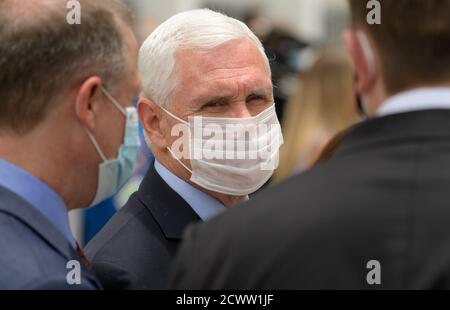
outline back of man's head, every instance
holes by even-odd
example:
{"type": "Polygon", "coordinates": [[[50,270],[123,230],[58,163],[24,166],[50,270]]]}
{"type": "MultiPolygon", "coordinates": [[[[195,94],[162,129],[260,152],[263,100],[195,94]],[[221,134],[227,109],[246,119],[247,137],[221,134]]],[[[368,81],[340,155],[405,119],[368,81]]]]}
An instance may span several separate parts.
{"type": "Polygon", "coordinates": [[[358,0],[350,0],[354,26],[365,31],[370,37],[375,45],[379,55],[382,69],[382,75],[387,93],[391,95],[409,89],[422,86],[435,85],[450,83],[450,1],[446,0],[378,0],[381,5],[381,24],[368,25],[367,18],[369,11],[367,7],[368,1],[358,0]]]}
{"type": "Polygon", "coordinates": [[[129,11],[117,0],[107,0],[97,1],[79,0],[81,7],[81,23],[72,25],[67,22],[68,9],[66,1],[54,0],[40,0],[36,1],[24,0],[0,0],[0,130],[20,134],[27,133],[42,121],[53,105],[58,104],[66,90],[87,77],[94,74],[101,77],[106,87],[110,87],[124,69],[124,46],[119,24],[129,21],[129,11]]]}

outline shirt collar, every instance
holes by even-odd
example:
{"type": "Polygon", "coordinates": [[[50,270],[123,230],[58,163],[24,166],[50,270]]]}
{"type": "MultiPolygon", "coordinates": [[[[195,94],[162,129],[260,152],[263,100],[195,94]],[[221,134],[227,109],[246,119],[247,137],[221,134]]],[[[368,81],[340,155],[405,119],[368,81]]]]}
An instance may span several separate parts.
{"type": "Polygon", "coordinates": [[[227,209],[226,207],[217,200],[209,195],[199,190],[183,180],[179,178],[157,161],[155,159],[155,168],[157,172],[161,177],[176,193],[182,197],[203,221],[206,221],[218,215],[227,209]]]}
{"type": "Polygon", "coordinates": [[[30,174],[16,166],[4,160],[0,160],[0,186],[4,187],[19,196],[44,215],[68,240],[75,248],[76,242],[72,234],[69,223],[66,205],[63,200],[58,194],[45,184],[30,174]]]}
{"type": "Polygon", "coordinates": [[[450,109],[450,88],[420,88],[414,90],[403,92],[392,97],[385,101],[377,112],[377,116],[381,117],[396,114],[418,111],[436,109],[450,109]]]}

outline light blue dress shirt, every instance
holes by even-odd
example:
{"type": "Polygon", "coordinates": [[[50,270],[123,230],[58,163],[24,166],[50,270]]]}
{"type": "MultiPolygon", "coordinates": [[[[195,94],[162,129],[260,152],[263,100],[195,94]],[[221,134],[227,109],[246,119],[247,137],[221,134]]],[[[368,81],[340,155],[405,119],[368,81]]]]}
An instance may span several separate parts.
{"type": "Polygon", "coordinates": [[[69,223],[66,205],[62,198],[58,194],[45,184],[30,174],[10,163],[0,159],[0,186],[5,188],[14,193],[26,201],[37,210],[43,214],[56,228],[60,230],[74,248],[76,247],[76,242],[72,234],[69,223]]]}
{"type": "Polygon", "coordinates": [[[227,209],[226,207],[213,197],[197,189],[188,183],[176,176],[156,160],[155,161],[155,169],[161,177],[176,193],[182,197],[203,221],[206,221],[218,215],[227,209]]]}

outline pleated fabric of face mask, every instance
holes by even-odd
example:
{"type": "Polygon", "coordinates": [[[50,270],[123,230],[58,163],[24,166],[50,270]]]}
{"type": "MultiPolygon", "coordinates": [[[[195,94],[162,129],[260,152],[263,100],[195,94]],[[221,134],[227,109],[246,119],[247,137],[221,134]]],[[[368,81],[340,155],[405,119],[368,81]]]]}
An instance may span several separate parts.
{"type": "Polygon", "coordinates": [[[174,158],[186,169],[191,173],[190,181],[204,188],[212,191],[235,196],[244,196],[255,192],[267,182],[273,174],[274,170],[278,167],[279,149],[283,142],[281,127],[275,111],[275,104],[254,117],[240,118],[204,117],[200,116],[189,117],[189,121],[185,121],[163,108],[165,112],[189,128],[189,149],[191,169],[184,164],[171,148],[167,148],[174,158]]]}

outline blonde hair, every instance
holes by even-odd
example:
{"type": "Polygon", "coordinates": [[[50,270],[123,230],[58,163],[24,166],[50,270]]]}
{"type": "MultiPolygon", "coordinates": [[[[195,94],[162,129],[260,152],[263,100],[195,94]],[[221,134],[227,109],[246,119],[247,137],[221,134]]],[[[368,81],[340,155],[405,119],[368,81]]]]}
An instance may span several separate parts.
{"type": "Polygon", "coordinates": [[[353,104],[354,100],[352,67],[347,55],[339,48],[325,48],[320,51],[317,59],[313,66],[306,72],[300,75],[298,91],[287,104],[285,110],[285,118],[283,124],[285,143],[280,152],[280,165],[274,176],[274,182],[280,182],[294,173],[303,159],[303,170],[310,167],[321,150],[317,150],[317,154],[311,154],[311,149],[314,144],[321,147],[325,145],[334,134],[354,124],[357,120],[357,115],[353,104]],[[304,159],[309,156],[309,161],[304,159]]]}

